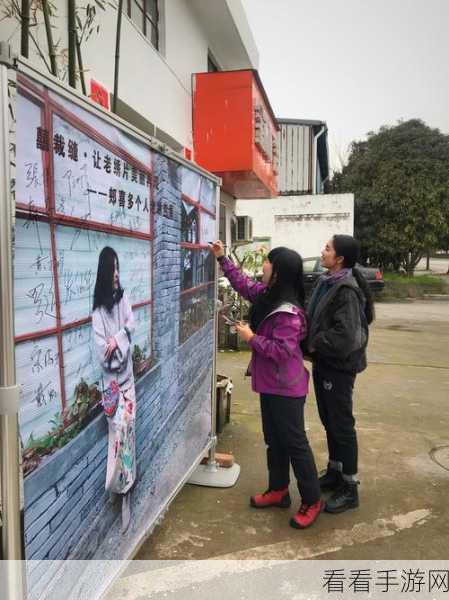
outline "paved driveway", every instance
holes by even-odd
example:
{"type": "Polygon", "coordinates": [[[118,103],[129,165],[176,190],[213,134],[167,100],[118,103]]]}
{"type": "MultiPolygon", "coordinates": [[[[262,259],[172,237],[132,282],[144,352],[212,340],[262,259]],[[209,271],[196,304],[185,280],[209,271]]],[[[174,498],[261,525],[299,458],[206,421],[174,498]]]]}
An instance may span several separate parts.
{"type": "MultiPolygon", "coordinates": [[[[263,559],[310,558],[329,559],[446,559],[448,554],[449,524],[448,495],[449,481],[449,303],[444,302],[424,303],[380,304],[377,308],[378,317],[372,331],[369,353],[370,367],[356,380],[355,409],[358,426],[360,453],[360,508],[340,515],[323,514],[313,528],[305,531],[292,530],[288,524],[289,517],[300,501],[292,484],[293,507],[288,510],[271,509],[258,512],[248,506],[248,496],[266,487],[265,457],[260,427],[258,399],[243,376],[249,357],[247,353],[219,353],[218,371],[232,377],[235,387],[233,395],[232,420],[220,438],[219,450],[233,452],[242,469],[238,483],[231,489],[215,489],[187,485],[175,500],[162,523],[140,550],[137,558],[148,559],[258,558],[263,559]]],[[[326,458],[324,438],[312,391],[308,399],[306,415],[309,436],[319,468],[324,467],[326,458]]]]}

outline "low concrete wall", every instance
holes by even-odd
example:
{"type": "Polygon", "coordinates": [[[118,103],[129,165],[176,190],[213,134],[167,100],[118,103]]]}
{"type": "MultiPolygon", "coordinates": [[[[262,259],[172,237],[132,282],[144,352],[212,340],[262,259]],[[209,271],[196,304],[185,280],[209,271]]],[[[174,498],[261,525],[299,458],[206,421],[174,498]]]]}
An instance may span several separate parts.
{"type": "Polygon", "coordinates": [[[249,215],[253,220],[253,236],[257,238],[271,238],[271,248],[278,246],[287,246],[299,252],[304,258],[318,256],[327,240],[334,234],[353,234],[354,212],[354,194],[349,194],[323,195],[283,196],[272,199],[244,200],[238,199],[236,205],[236,214],[240,216],[249,215]]]}

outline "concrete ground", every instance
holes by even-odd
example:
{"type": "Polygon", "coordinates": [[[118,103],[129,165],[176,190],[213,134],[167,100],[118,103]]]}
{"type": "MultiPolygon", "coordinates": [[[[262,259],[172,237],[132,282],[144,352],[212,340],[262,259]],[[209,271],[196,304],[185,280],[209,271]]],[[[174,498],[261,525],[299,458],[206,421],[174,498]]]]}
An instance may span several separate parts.
{"type": "Polygon", "coordinates": [[[421,259],[416,268],[415,274],[423,274],[423,272],[431,274],[447,274],[449,269],[449,258],[435,257],[430,259],[430,271],[426,271],[427,263],[426,258],[421,259]]]}
{"type": "MultiPolygon", "coordinates": [[[[316,524],[305,532],[289,528],[288,519],[300,503],[295,485],[291,485],[293,504],[290,509],[253,510],[248,505],[249,495],[266,488],[265,450],[261,432],[258,399],[243,376],[249,357],[248,353],[219,353],[218,372],[229,375],[234,383],[231,419],[219,440],[219,451],[233,453],[241,468],[240,478],[233,488],[219,489],[187,485],[175,499],[162,523],[140,549],[137,559],[195,559],[218,558],[292,559],[296,558],[343,559],[446,559],[449,535],[449,512],[448,508],[449,474],[449,303],[445,302],[379,304],[369,347],[369,367],[356,381],[355,405],[360,451],[360,508],[338,515],[322,514],[316,524]]],[[[323,431],[317,413],[313,391],[307,401],[306,418],[309,437],[319,469],[325,467],[326,455],[323,431]]]]}

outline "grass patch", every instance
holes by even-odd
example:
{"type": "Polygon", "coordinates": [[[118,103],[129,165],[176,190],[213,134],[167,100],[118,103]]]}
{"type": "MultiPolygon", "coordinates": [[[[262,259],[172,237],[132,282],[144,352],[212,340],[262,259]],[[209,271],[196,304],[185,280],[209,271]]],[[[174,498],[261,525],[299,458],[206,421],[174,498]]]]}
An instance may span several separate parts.
{"type": "Polygon", "coordinates": [[[431,275],[419,275],[411,277],[402,274],[387,272],[382,275],[385,281],[385,288],[381,295],[380,300],[389,300],[411,298],[422,298],[430,294],[449,294],[449,285],[447,277],[443,277],[431,275]]]}
{"type": "Polygon", "coordinates": [[[402,274],[386,272],[383,273],[383,277],[386,282],[392,282],[396,283],[400,285],[412,285],[419,286],[434,287],[440,289],[444,288],[444,281],[441,277],[430,275],[418,275],[411,277],[402,274]]]}

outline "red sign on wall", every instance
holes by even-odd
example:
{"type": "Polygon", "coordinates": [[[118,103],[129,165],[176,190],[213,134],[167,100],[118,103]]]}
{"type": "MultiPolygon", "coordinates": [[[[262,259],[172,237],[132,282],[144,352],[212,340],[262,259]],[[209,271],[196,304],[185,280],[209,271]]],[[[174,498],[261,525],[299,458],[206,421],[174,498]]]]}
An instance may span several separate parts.
{"type": "Polygon", "coordinates": [[[101,84],[95,80],[91,79],[90,84],[91,89],[90,94],[90,98],[95,102],[96,102],[108,110],[110,109],[109,100],[109,93],[106,87],[101,84]]]}

